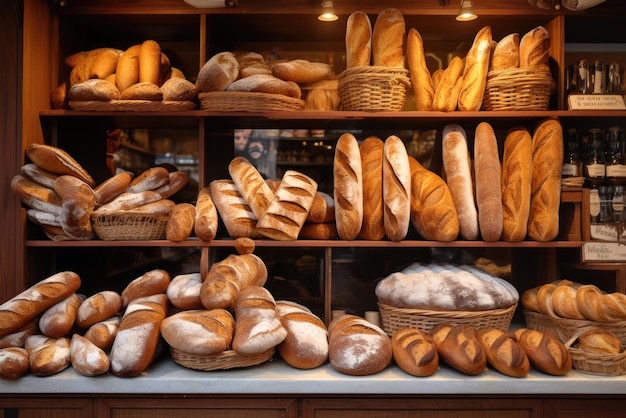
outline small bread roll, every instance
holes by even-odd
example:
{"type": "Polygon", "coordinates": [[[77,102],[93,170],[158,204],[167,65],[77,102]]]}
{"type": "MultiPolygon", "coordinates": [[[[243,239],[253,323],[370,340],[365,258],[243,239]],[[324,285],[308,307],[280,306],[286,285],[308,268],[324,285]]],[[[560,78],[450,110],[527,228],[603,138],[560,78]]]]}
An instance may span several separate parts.
{"type": "Polygon", "coordinates": [[[163,93],[158,85],[150,82],[139,82],[128,87],[121,93],[120,98],[123,100],[136,100],[157,101],[161,101],[163,98],[163,93]]]}
{"type": "Polygon", "coordinates": [[[448,323],[440,323],[431,328],[429,333],[433,338],[435,344],[439,355],[442,360],[451,367],[467,375],[480,375],[484,370],[487,363],[487,357],[485,352],[476,335],[476,331],[472,326],[464,324],[458,325],[452,325],[448,323]]]}
{"type": "Polygon", "coordinates": [[[51,338],[41,335],[32,335],[26,338],[24,347],[28,353],[30,369],[32,373],[37,376],[51,376],[64,370],[71,365],[70,350],[70,339],[65,337],[59,338],[51,338]]]}
{"type": "Polygon", "coordinates": [[[530,372],[530,363],[527,354],[521,347],[513,334],[497,329],[482,329],[477,331],[477,337],[485,352],[489,363],[497,370],[503,374],[514,377],[524,377],[530,372]]]}
{"type": "Polygon", "coordinates": [[[76,323],[79,327],[85,329],[96,323],[110,318],[121,310],[122,304],[120,295],[116,292],[109,290],[105,290],[96,293],[84,300],[77,310],[76,323]]]}
{"type": "Polygon", "coordinates": [[[183,78],[173,77],[164,82],[161,86],[162,96],[163,101],[196,101],[197,93],[195,84],[190,81],[183,78]]]}
{"type": "Polygon", "coordinates": [[[531,365],[538,370],[547,374],[558,376],[566,375],[572,369],[572,358],[567,348],[562,342],[549,332],[544,332],[522,328],[518,328],[514,333],[517,340],[521,347],[527,354],[531,365]]]}
{"type": "Polygon", "coordinates": [[[29,369],[29,364],[28,351],[21,347],[6,347],[0,349],[0,378],[7,380],[16,380],[28,373],[29,369]]]}

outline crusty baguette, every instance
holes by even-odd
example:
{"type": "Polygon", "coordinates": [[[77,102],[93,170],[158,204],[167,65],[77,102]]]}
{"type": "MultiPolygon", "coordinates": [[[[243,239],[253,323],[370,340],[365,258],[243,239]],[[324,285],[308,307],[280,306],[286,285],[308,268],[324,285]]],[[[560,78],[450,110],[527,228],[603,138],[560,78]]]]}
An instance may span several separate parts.
{"type": "Polygon", "coordinates": [[[403,15],[398,9],[392,8],[388,8],[382,10],[378,15],[374,25],[372,37],[372,61],[375,66],[397,67],[401,68],[405,67],[404,47],[405,39],[405,21],[403,15]]]}
{"type": "Polygon", "coordinates": [[[555,118],[544,119],[539,123],[533,135],[532,145],[533,167],[531,189],[531,202],[528,226],[528,237],[533,240],[540,241],[550,241],[558,237],[559,227],[559,215],[561,184],[561,169],[563,161],[563,137],[561,123],[555,118]]]}
{"type": "Polygon", "coordinates": [[[401,241],[406,237],[410,223],[411,174],[407,151],[405,146],[401,139],[395,135],[391,135],[385,140],[383,154],[383,172],[382,182],[384,211],[383,216],[385,233],[388,239],[392,241],[401,241]]]}
{"type": "Polygon", "coordinates": [[[356,238],[362,227],[363,215],[363,189],[362,166],[358,142],[354,136],[350,133],[343,133],[337,142],[334,157],[334,167],[333,171],[334,183],[335,215],[338,233],[341,239],[346,240],[352,240],[356,238]]]}
{"type": "Polygon", "coordinates": [[[372,26],[368,15],[361,11],[355,11],[347,19],[345,40],[346,46],[346,70],[354,67],[370,65],[371,60],[372,26]]]}
{"type": "Polygon", "coordinates": [[[274,194],[257,169],[245,157],[235,157],[229,164],[228,169],[232,179],[244,200],[248,203],[257,220],[261,219],[274,197],[274,194]]]}
{"type": "Polygon", "coordinates": [[[462,83],[462,75],[464,67],[464,62],[460,57],[455,56],[444,70],[440,73],[441,75],[434,94],[432,110],[450,112],[456,110],[458,103],[458,97],[462,83]]]}
{"type": "Polygon", "coordinates": [[[194,227],[194,231],[196,236],[203,241],[210,241],[214,239],[217,233],[219,221],[217,210],[212,197],[210,187],[206,186],[200,190],[196,202],[196,217],[194,227]]]}
{"type": "Polygon", "coordinates": [[[428,111],[433,109],[433,103],[435,92],[431,75],[426,63],[426,58],[424,49],[423,40],[419,32],[414,28],[410,28],[407,37],[407,53],[408,65],[414,93],[416,106],[416,110],[421,111],[428,111]]]}
{"type": "Polygon", "coordinates": [[[221,179],[211,181],[209,186],[211,190],[211,194],[217,210],[225,226],[230,238],[249,237],[260,236],[256,231],[257,219],[249,205],[241,195],[237,187],[232,180],[221,179]]]}
{"type": "Polygon", "coordinates": [[[383,167],[384,143],[379,137],[369,137],[362,142],[359,148],[360,152],[362,168],[363,194],[363,215],[362,226],[358,236],[362,239],[369,240],[382,240],[385,236],[383,192],[383,167]]]}
{"type": "Polygon", "coordinates": [[[508,242],[518,242],[524,240],[526,236],[530,209],[532,170],[532,137],[526,128],[515,128],[508,131],[504,144],[502,174],[502,200],[503,220],[502,239],[508,242]]]}
{"type": "Polygon", "coordinates": [[[539,26],[527,32],[521,39],[519,47],[520,59],[519,64],[520,68],[534,68],[546,70],[549,69],[548,64],[550,49],[550,39],[549,34],[543,26],[539,26]]]}
{"type": "Polygon", "coordinates": [[[84,181],[92,187],[95,187],[95,182],[86,170],[71,156],[65,151],[59,148],[49,145],[33,143],[29,145],[26,151],[27,157],[38,166],[52,173],[73,175],[84,181]]]}
{"type": "Polygon", "coordinates": [[[520,61],[520,52],[519,50],[520,38],[518,33],[510,33],[499,41],[494,48],[490,63],[490,71],[499,71],[509,69],[518,68],[520,61]]]}
{"type": "Polygon", "coordinates": [[[462,85],[459,93],[458,104],[458,109],[462,111],[477,111],[481,109],[484,93],[491,54],[492,40],[491,26],[484,26],[476,35],[473,43],[468,53],[465,58],[465,64],[462,85]]]}
{"type": "Polygon", "coordinates": [[[480,233],[483,241],[498,241],[502,235],[503,215],[501,181],[501,166],[496,135],[491,125],[487,122],[480,122],[475,131],[474,148],[475,188],[476,200],[478,211],[480,233]]]}

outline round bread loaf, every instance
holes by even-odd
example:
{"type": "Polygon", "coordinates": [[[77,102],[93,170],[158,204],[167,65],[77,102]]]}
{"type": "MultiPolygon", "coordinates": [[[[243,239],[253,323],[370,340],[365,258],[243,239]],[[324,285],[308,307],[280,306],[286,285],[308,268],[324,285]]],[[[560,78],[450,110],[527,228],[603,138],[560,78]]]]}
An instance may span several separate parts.
{"type": "Polygon", "coordinates": [[[161,334],[169,345],[183,352],[204,355],[209,355],[221,353],[229,348],[233,338],[235,327],[235,321],[233,317],[227,310],[221,309],[206,310],[200,309],[178,312],[164,319],[161,325],[161,334]]]}
{"type": "Polygon", "coordinates": [[[198,74],[196,84],[198,92],[225,91],[231,83],[237,79],[239,72],[239,64],[234,54],[228,51],[224,51],[214,55],[203,65],[198,74]]]}
{"type": "Polygon", "coordinates": [[[202,305],[200,295],[200,291],[202,284],[202,277],[200,273],[179,274],[173,278],[168,286],[166,293],[171,304],[176,308],[185,310],[198,309],[202,308],[202,305]]]}
{"type": "Polygon", "coordinates": [[[110,366],[110,362],[106,353],[100,348],[86,338],[78,334],[73,334],[70,344],[70,358],[72,366],[79,374],[86,376],[94,376],[103,374],[108,372],[110,366]]]}

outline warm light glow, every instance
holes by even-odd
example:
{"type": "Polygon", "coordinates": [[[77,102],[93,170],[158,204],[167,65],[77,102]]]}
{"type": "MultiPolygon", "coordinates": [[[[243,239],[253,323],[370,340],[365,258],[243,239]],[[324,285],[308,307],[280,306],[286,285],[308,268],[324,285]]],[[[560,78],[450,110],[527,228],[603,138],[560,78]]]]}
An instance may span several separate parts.
{"type": "Polygon", "coordinates": [[[456,18],[457,21],[470,21],[476,19],[477,15],[474,13],[472,0],[462,0],[460,9],[459,14],[456,18]]]}
{"type": "Polygon", "coordinates": [[[335,14],[334,9],[334,0],[323,0],[322,5],[323,9],[323,13],[322,14],[318,16],[318,20],[326,22],[329,22],[338,20],[338,16],[335,14]]]}

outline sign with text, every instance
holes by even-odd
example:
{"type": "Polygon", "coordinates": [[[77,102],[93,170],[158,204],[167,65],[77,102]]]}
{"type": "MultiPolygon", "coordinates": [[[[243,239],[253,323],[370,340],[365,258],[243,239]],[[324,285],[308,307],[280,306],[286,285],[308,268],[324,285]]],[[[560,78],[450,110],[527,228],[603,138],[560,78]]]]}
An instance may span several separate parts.
{"type": "Polygon", "coordinates": [[[626,243],[592,241],[583,242],[582,253],[582,261],[585,262],[599,261],[606,262],[617,261],[621,262],[626,261],[626,243]]]}
{"type": "Polygon", "coordinates": [[[626,110],[626,104],[623,96],[619,95],[591,94],[572,94],[568,96],[569,110],[626,110]]]}

